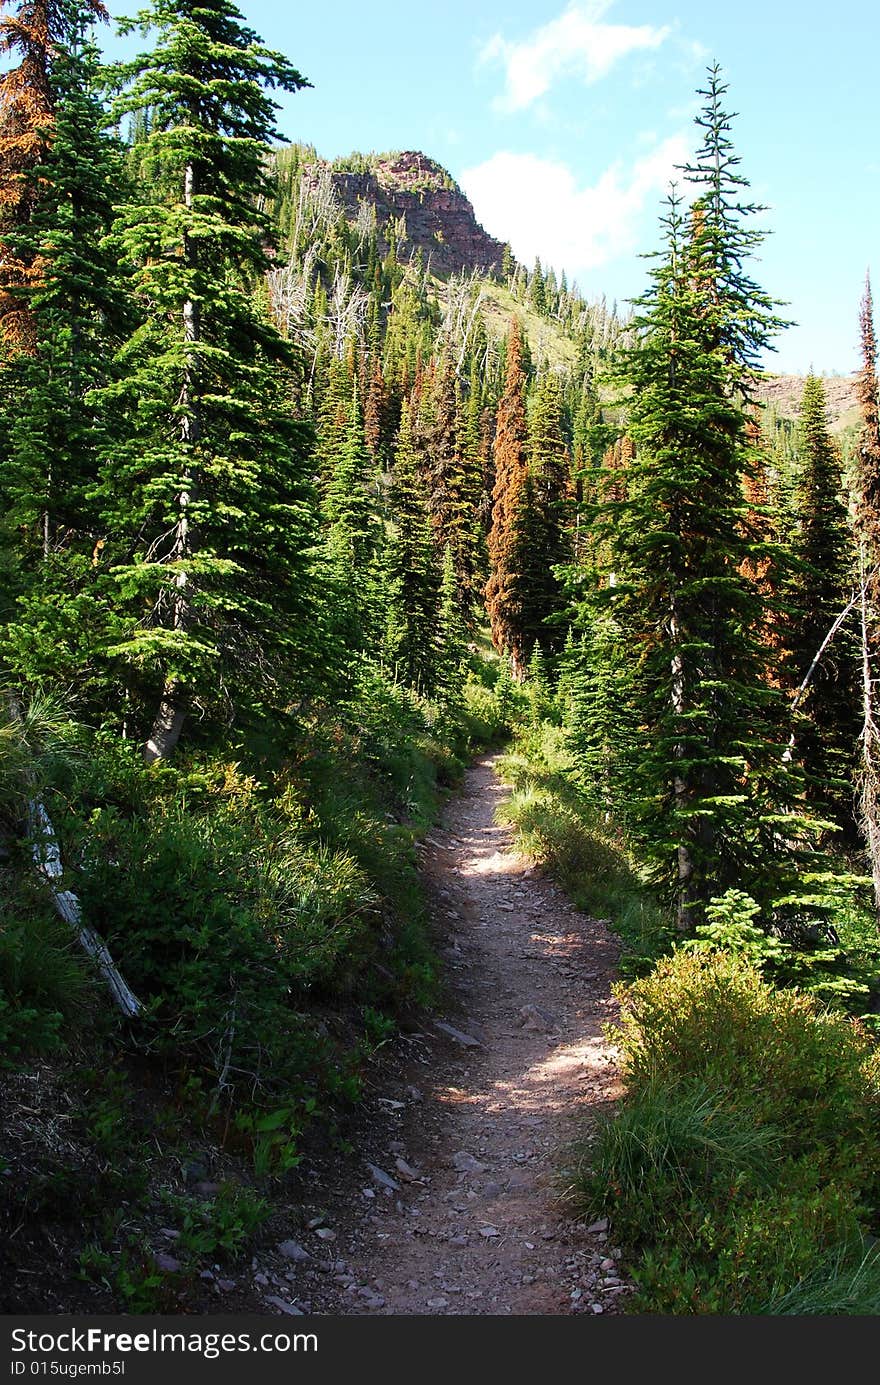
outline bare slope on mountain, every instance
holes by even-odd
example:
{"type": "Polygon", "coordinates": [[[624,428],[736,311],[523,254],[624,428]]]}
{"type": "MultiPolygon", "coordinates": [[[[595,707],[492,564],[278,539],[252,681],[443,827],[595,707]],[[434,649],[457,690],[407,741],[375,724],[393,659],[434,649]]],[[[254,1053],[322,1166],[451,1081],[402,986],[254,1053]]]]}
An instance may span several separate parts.
{"type": "MultiPolygon", "coordinates": [[[[797,420],[805,377],[794,375],[765,375],[759,381],[756,388],[756,396],[762,403],[775,409],[776,413],[784,419],[797,420]]],[[[829,417],[833,433],[840,433],[858,419],[858,409],[855,393],[855,380],[853,376],[824,376],[822,380],[826,395],[829,417]]]]}

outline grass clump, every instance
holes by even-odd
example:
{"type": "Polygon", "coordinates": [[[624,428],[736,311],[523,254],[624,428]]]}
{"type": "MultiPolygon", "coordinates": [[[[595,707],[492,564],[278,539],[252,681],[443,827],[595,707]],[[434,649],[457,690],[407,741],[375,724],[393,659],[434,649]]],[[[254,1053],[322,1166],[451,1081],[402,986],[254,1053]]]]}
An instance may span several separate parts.
{"type": "Polygon", "coordinates": [[[877,1277],[873,1263],[858,1277],[850,1251],[842,1260],[840,1247],[863,1246],[863,1235],[874,1229],[880,1198],[880,1056],[860,1026],[798,991],[773,989],[743,955],[708,951],[681,951],[659,963],[652,974],[619,991],[622,1008],[619,1038],[627,1092],[617,1116],[600,1123],[576,1179],[576,1193],[588,1214],[604,1207],[633,1258],[634,1311],[667,1313],[747,1313],[779,1311],[774,1304],[802,1301],[807,1291],[843,1303],[863,1303],[877,1277]],[[858,1295],[843,1284],[852,1269],[858,1295]]]}
{"type": "Polygon", "coordinates": [[[772,1297],[756,1311],[771,1315],[876,1315],[880,1309],[880,1249],[873,1247],[866,1252],[861,1241],[840,1246],[830,1257],[809,1275],[785,1292],[772,1297]]]}

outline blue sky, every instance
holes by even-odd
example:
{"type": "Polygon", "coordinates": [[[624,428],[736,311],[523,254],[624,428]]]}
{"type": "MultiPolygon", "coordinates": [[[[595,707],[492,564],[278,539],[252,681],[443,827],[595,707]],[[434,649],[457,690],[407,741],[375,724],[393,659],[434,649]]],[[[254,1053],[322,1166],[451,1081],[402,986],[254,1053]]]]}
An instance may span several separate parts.
{"type": "MultiPolygon", "coordinates": [[[[290,57],[314,87],[285,100],[279,125],[289,138],[313,143],[325,158],[359,150],[420,149],[445,165],[463,186],[487,230],[511,242],[519,258],[530,264],[536,255],[577,281],[585,295],[624,301],[644,288],[647,267],[638,252],[655,249],[660,202],[675,165],[693,151],[697,133],[692,123],[707,61],[718,59],[730,85],[729,106],[738,113],[733,137],[756,199],[769,206],[760,223],[771,231],[752,273],[798,323],[783,334],[767,364],[773,370],[847,372],[857,368],[858,308],[865,273],[880,241],[880,149],[877,108],[880,9],[870,0],[844,0],[833,7],[810,0],[739,0],[735,6],[684,0],[479,0],[447,0],[442,7],[347,0],[292,6],[273,0],[237,0],[246,18],[262,37],[290,57]]],[[[113,13],[126,12],[125,0],[110,0],[113,13]]]]}

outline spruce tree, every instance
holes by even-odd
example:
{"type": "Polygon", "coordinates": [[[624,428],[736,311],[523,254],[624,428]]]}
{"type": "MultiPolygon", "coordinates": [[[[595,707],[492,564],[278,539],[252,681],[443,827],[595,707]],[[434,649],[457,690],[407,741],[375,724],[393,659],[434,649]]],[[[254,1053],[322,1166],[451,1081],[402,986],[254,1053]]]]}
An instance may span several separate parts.
{"type": "Polygon", "coordinates": [[[699,191],[694,213],[687,223],[673,194],[663,223],[665,248],[646,295],[638,303],[635,343],[623,354],[623,377],[632,396],[627,427],[635,445],[625,501],[607,501],[598,509],[598,529],[608,548],[615,585],[605,591],[625,640],[636,656],[644,748],[629,791],[631,810],[660,878],[671,887],[680,928],[693,926],[707,900],[733,883],[767,897],[774,874],[775,820],[795,782],[778,771],[781,748],[768,740],[765,656],[754,633],[761,621],[762,599],[742,569],[759,547],[746,530],[743,481],[752,464],[743,404],[760,351],[779,324],[767,295],[750,279],[743,265],[762,237],[748,223],[756,208],[742,199],[746,181],[738,171],[718,68],[712,68],[699,121],[704,143],[687,173],[699,191]]]}
{"type": "Polygon", "coordinates": [[[877,707],[877,690],[880,677],[880,398],[878,394],[877,349],[871,286],[868,276],[860,311],[862,366],[857,381],[857,391],[861,420],[858,443],[856,477],[856,528],[859,550],[862,698],[862,724],[859,746],[860,766],[858,780],[860,817],[871,869],[877,920],[880,927],[880,714],[877,707]]]}
{"type": "Polygon", "coordinates": [[[90,493],[95,481],[102,419],[89,394],[107,381],[110,352],[124,321],[124,294],[104,239],[112,220],[113,200],[121,195],[122,171],[119,151],[104,133],[105,117],[99,90],[98,53],[88,34],[97,9],[89,0],[61,0],[52,7],[47,82],[53,117],[47,148],[29,175],[34,184],[26,218],[10,237],[20,261],[39,266],[39,274],[18,289],[20,307],[30,325],[30,349],[7,361],[7,392],[1,404],[7,458],[0,486],[8,523],[17,529],[20,595],[17,613],[11,618],[2,641],[6,661],[15,676],[30,681],[54,680],[79,693],[94,676],[95,644],[112,639],[95,587],[95,557],[103,548],[102,531],[90,493]]]}
{"type": "Polygon", "coordinates": [[[392,522],[386,552],[386,595],[387,607],[385,637],[386,657],[396,677],[418,692],[431,693],[438,682],[440,575],[427,510],[427,499],[418,471],[408,403],[404,402],[394,455],[390,494],[392,522]]]}
{"type": "Polygon", "coordinates": [[[273,204],[265,150],[275,136],[273,88],[296,92],[305,81],[284,57],[265,48],[228,0],[155,0],[123,29],[155,33],[155,48],[116,68],[116,117],[149,111],[149,128],[140,150],[145,179],[114,230],[141,322],[118,354],[119,384],[105,393],[105,407],[114,411],[114,439],[106,449],[100,489],[113,577],[131,627],[115,652],[139,670],[156,708],[145,730],[148,760],[171,755],[190,710],[248,713],[283,702],[311,656],[307,549],[312,540],[307,431],[286,408],[284,375],[293,351],[274,328],[254,290],[269,264],[272,237],[266,209],[273,204]]]}
{"type": "Polygon", "coordinates": [[[527,594],[526,626],[529,640],[549,653],[559,653],[565,638],[565,631],[559,618],[566,604],[559,569],[571,559],[572,549],[569,527],[569,459],[560,386],[556,376],[549,373],[544,376],[536,390],[529,418],[529,468],[531,483],[529,497],[534,513],[532,524],[534,535],[529,551],[529,571],[526,582],[527,594]]]}
{"type": "Polygon", "coordinates": [[[439,601],[438,654],[436,674],[436,690],[450,703],[457,705],[460,701],[466,674],[467,644],[467,628],[461,611],[458,582],[451,548],[447,547],[443,557],[439,601]]]}
{"type": "Polygon", "coordinates": [[[843,827],[853,828],[852,773],[858,729],[857,661],[849,624],[838,632],[813,669],[813,663],[835,621],[846,606],[852,588],[853,564],[846,509],[841,497],[841,460],[829,434],[825,392],[821,381],[811,374],[804,383],[799,418],[800,487],[799,492],[800,525],[793,547],[798,566],[792,580],[787,627],[793,682],[796,687],[813,671],[798,706],[799,724],[796,729],[797,756],[805,771],[809,797],[822,812],[831,813],[843,827]]]}

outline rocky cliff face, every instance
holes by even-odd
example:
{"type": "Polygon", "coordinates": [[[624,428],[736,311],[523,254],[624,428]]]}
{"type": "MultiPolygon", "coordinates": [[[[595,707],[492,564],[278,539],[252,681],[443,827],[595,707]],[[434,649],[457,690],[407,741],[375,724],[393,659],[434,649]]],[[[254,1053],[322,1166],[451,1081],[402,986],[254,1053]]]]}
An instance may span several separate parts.
{"type": "Polygon", "coordinates": [[[366,172],[332,172],[334,192],[352,219],[357,217],[360,205],[365,202],[375,206],[380,238],[391,221],[404,220],[409,250],[421,248],[433,272],[442,276],[475,270],[488,275],[500,270],[503,246],[477,223],[471,203],[445,170],[420,152],[408,151],[371,160],[371,170],[366,172]]]}

